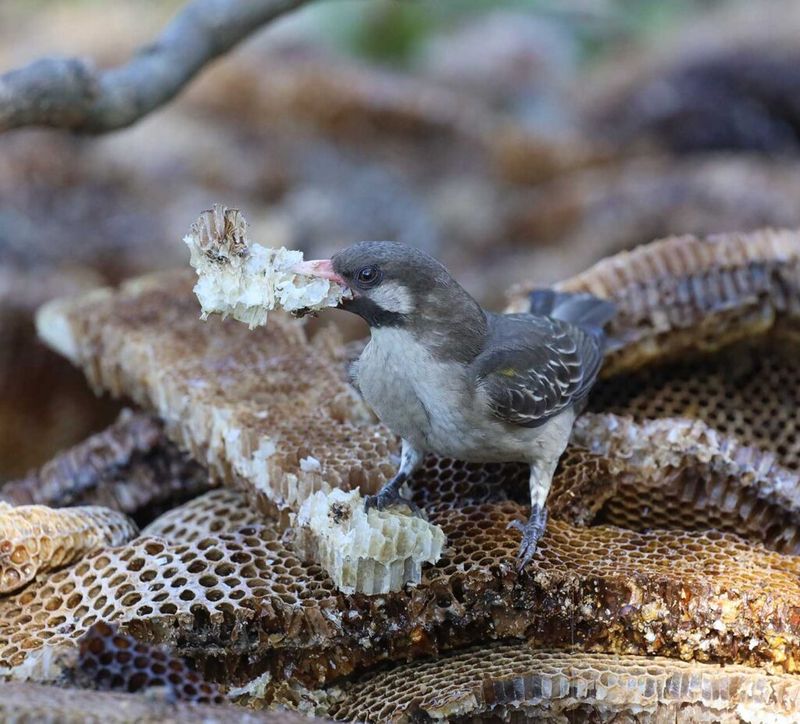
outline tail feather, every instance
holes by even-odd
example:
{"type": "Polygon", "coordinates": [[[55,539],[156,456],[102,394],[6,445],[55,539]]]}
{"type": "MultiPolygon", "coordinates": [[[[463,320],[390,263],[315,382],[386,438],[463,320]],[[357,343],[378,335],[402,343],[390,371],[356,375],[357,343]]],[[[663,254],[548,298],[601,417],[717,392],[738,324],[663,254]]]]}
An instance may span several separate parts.
{"type": "Polygon", "coordinates": [[[616,311],[615,305],[607,300],[603,300],[588,293],[578,293],[560,292],[550,289],[532,290],[529,296],[530,304],[529,313],[550,317],[572,323],[594,334],[602,335],[604,325],[612,319],[616,311]]]}

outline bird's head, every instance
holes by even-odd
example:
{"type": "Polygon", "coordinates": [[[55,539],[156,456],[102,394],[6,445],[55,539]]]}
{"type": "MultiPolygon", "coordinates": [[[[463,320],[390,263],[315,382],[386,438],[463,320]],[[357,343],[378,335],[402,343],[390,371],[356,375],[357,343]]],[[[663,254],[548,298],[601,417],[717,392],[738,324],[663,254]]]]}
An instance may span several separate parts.
{"type": "Polygon", "coordinates": [[[426,253],[404,244],[382,241],[369,241],[355,244],[337,253],[330,260],[316,260],[303,262],[294,268],[296,272],[329,279],[349,289],[353,298],[342,301],[340,307],[361,316],[373,327],[404,326],[421,317],[435,318],[446,314],[454,303],[463,303],[462,296],[470,298],[452,278],[443,265],[426,253]]]}

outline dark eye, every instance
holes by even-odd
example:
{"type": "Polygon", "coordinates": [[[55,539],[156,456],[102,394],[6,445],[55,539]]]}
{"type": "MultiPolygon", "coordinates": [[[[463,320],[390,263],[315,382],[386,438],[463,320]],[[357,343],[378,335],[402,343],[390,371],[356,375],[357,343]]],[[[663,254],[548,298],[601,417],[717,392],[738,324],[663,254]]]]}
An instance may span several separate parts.
{"type": "Polygon", "coordinates": [[[368,266],[359,270],[356,275],[356,279],[359,284],[364,287],[371,287],[376,285],[382,280],[382,273],[378,267],[374,266],[368,266]]]}

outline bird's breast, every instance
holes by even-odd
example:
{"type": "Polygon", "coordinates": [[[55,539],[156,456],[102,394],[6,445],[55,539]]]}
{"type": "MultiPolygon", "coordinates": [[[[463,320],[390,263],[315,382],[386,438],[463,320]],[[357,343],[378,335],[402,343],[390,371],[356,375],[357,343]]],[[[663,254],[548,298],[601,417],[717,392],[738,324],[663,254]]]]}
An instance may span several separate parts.
{"type": "Polygon", "coordinates": [[[461,365],[439,361],[407,331],[399,329],[377,329],[372,331],[372,338],[355,366],[354,375],[361,393],[380,419],[396,434],[408,440],[422,449],[439,452],[444,441],[456,435],[465,426],[460,411],[460,399],[464,391],[464,374],[461,365]]]}

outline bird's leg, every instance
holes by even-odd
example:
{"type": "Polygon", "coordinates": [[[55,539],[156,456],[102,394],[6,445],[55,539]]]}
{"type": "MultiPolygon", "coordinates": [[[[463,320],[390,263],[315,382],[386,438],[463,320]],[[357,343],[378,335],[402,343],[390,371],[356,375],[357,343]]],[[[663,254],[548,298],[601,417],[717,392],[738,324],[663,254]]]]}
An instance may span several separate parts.
{"type": "Polygon", "coordinates": [[[402,445],[400,466],[397,473],[390,481],[386,483],[376,495],[366,496],[365,505],[366,512],[372,507],[383,510],[397,503],[401,503],[409,507],[411,511],[417,515],[421,514],[419,508],[412,500],[402,497],[400,493],[401,487],[421,464],[423,457],[423,452],[417,449],[410,443],[404,439],[402,445]]]}
{"type": "Polygon", "coordinates": [[[522,540],[519,549],[517,567],[520,572],[531,559],[536,551],[538,542],[545,530],[548,516],[546,506],[547,498],[558,459],[553,460],[537,461],[531,464],[529,484],[531,499],[531,509],[529,521],[524,525],[516,520],[510,525],[522,532],[522,540]]]}

